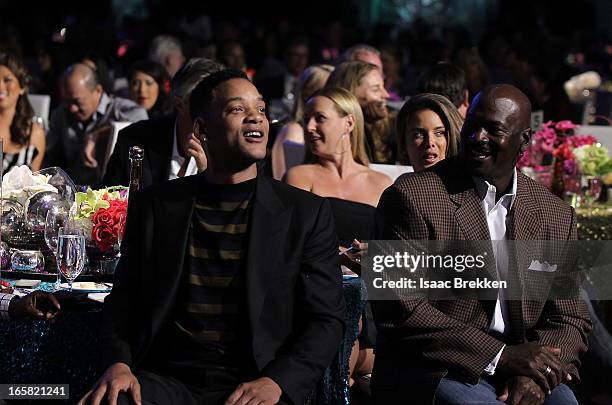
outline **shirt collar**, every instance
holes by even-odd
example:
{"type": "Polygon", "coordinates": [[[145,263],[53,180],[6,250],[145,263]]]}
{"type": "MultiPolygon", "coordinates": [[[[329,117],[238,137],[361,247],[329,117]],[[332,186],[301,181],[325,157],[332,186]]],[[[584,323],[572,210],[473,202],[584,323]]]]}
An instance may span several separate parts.
{"type": "MultiPolygon", "coordinates": [[[[479,177],[473,177],[473,178],[477,193],[480,199],[483,200],[491,207],[496,206],[496,187],[484,179],[479,177]]],[[[516,198],[517,192],[517,172],[515,167],[513,171],[512,185],[511,190],[503,196],[500,199],[497,203],[500,203],[504,205],[509,212],[516,198]]]]}
{"type": "Polygon", "coordinates": [[[172,159],[177,161],[182,162],[184,158],[179,154],[178,149],[178,143],[177,132],[178,120],[175,120],[173,134],[174,132],[173,138],[174,136],[172,155],[172,159]]]}
{"type": "Polygon", "coordinates": [[[100,115],[103,116],[106,112],[108,105],[111,101],[109,96],[104,92],[103,92],[96,110],[95,113],[100,115]]]}

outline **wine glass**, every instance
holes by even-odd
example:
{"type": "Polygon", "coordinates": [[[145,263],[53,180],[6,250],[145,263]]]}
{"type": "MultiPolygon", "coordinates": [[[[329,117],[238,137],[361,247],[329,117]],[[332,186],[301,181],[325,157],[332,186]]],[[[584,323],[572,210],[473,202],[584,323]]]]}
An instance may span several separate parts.
{"type": "MultiPolygon", "coordinates": [[[[55,206],[48,210],[45,221],[44,234],[44,238],[47,246],[57,260],[58,235],[61,228],[65,227],[68,223],[68,212],[65,207],[59,206],[55,206]]],[[[58,268],[56,287],[58,287],[61,281],[60,273],[58,268]]]]}
{"type": "Polygon", "coordinates": [[[583,181],[583,187],[582,187],[586,204],[588,206],[592,205],[596,201],[597,201],[601,193],[602,189],[602,183],[600,178],[595,176],[585,176],[585,179],[583,181]]]}
{"type": "Polygon", "coordinates": [[[77,231],[71,231],[60,228],[57,245],[57,263],[58,269],[68,282],[68,290],[72,292],[72,286],[73,282],[83,270],[86,258],[85,239],[83,235],[77,231]]]}

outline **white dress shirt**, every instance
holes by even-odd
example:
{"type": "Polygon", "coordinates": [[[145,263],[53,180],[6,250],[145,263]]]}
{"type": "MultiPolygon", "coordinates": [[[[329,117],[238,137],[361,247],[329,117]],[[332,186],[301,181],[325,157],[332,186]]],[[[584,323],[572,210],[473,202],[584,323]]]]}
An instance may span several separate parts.
{"type": "MultiPolygon", "coordinates": [[[[506,239],[506,225],[507,215],[511,208],[516,198],[517,188],[517,174],[515,169],[513,174],[512,187],[509,193],[505,194],[496,202],[496,187],[484,180],[479,178],[474,179],[479,196],[483,199],[483,207],[486,218],[491,241],[501,241],[506,239]]],[[[507,304],[504,289],[499,289],[494,312],[489,330],[501,335],[507,334],[509,317],[507,304]]],[[[498,279],[503,280],[507,279],[508,265],[508,255],[505,243],[499,243],[493,242],[493,252],[495,256],[498,279]]],[[[505,344],[484,371],[488,374],[493,375],[497,364],[505,347],[505,344]]]]}
{"type": "MultiPolygon", "coordinates": [[[[174,130],[174,138],[172,154],[170,163],[170,167],[168,180],[178,179],[178,174],[181,168],[185,161],[185,157],[181,156],[178,150],[177,128],[177,124],[175,121],[174,130]]],[[[193,157],[189,157],[188,165],[184,175],[185,176],[193,175],[198,173],[198,169],[196,161],[193,157]]]]}

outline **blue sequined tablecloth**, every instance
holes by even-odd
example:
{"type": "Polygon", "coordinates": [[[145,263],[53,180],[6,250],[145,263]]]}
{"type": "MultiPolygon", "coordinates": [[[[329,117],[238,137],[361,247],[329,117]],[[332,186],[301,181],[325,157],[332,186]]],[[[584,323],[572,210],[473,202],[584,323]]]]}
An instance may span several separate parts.
{"type": "MultiPolygon", "coordinates": [[[[20,320],[0,321],[0,346],[2,354],[0,358],[0,383],[8,383],[69,384],[70,401],[53,401],[57,403],[76,403],[85,392],[90,389],[103,370],[96,368],[100,364],[98,329],[101,319],[101,305],[93,302],[67,306],[53,322],[38,320],[20,320]]],[[[41,289],[52,290],[52,283],[42,283],[41,289]]],[[[41,401],[29,401],[38,405],[41,401]]],[[[18,404],[25,404],[27,401],[19,401],[18,404]]]]}
{"type": "MultiPolygon", "coordinates": [[[[73,305],[67,308],[63,304],[62,311],[56,320],[50,322],[39,320],[20,320],[0,321],[0,383],[32,383],[69,384],[70,399],[67,403],[74,404],[88,390],[104,371],[97,367],[100,363],[99,346],[99,327],[101,320],[101,304],[92,302],[73,305]]],[[[349,404],[349,371],[348,362],[353,344],[358,336],[358,322],[365,304],[364,288],[360,278],[344,278],[343,287],[346,304],[345,320],[346,328],[338,354],[332,364],[327,368],[321,381],[314,393],[313,403],[319,405],[332,405],[349,404]]],[[[40,289],[53,291],[53,283],[41,283],[40,289]]],[[[41,401],[30,401],[35,405],[41,401]]],[[[61,404],[66,401],[54,401],[61,404]]],[[[25,400],[18,404],[26,404],[25,400]]]]}

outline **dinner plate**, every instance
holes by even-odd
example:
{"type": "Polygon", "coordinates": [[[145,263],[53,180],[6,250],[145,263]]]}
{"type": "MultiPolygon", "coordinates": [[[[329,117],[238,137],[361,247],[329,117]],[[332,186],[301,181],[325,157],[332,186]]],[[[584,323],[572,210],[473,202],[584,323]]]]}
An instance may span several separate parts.
{"type": "MultiPolygon", "coordinates": [[[[112,289],[112,285],[108,283],[107,284],[91,282],[74,282],[72,286],[72,291],[87,292],[107,292],[112,289]]],[[[68,283],[61,283],[59,287],[61,289],[69,289],[68,283]]]]}

